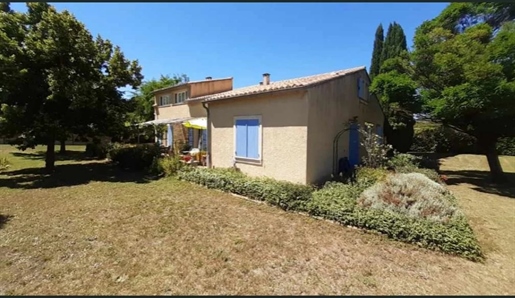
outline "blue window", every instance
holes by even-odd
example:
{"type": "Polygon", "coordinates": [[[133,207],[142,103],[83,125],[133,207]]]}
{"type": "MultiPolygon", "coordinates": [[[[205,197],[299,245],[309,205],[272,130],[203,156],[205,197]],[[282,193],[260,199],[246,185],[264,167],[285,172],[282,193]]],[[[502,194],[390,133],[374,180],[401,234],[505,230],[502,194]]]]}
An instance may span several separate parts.
{"type": "Polygon", "coordinates": [[[261,159],[260,145],[261,137],[260,138],[261,124],[259,118],[251,118],[245,119],[241,118],[235,120],[235,155],[237,158],[256,159],[261,159]]]}

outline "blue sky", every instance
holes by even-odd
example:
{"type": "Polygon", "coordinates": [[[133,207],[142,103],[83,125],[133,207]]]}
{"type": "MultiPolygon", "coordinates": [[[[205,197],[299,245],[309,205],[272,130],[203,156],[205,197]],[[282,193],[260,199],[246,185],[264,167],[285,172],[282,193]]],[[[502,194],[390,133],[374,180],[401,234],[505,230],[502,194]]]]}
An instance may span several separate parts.
{"type": "MultiPolygon", "coordinates": [[[[128,58],[139,60],[146,79],[157,78],[161,74],[187,74],[191,80],[200,80],[207,76],[218,77],[234,77],[234,88],[257,84],[262,78],[262,73],[270,72],[272,81],[298,77],[364,65],[369,69],[375,31],[380,22],[386,30],[389,23],[395,21],[401,24],[407,36],[408,45],[411,46],[415,28],[424,21],[436,17],[448,3],[51,3],[59,10],[67,9],[84,23],[93,35],[99,34],[120,46],[128,58]]],[[[12,9],[25,10],[25,3],[12,3],[12,9]]]]}

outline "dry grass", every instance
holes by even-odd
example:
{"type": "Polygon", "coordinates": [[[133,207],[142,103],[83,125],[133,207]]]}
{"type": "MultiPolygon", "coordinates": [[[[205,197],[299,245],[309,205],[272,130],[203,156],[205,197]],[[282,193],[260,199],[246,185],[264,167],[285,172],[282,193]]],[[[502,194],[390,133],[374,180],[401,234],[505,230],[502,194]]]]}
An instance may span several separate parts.
{"type": "MultiPolygon", "coordinates": [[[[459,258],[428,251],[353,229],[291,213],[215,191],[171,179],[152,180],[132,174],[119,172],[100,161],[60,160],[55,177],[41,178],[36,170],[16,170],[44,165],[34,154],[30,159],[9,154],[14,166],[0,177],[0,211],[4,222],[0,229],[0,294],[147,294],[429,294],[514,294],[514,243],[513,214],[514,200],[471,190],[468,185],[452,186],[485,247],[489,247],[486,264],[475,263],[459,258]]],[[[4,155],[13,148],[0,146],[0,156],[4,155]]]]}

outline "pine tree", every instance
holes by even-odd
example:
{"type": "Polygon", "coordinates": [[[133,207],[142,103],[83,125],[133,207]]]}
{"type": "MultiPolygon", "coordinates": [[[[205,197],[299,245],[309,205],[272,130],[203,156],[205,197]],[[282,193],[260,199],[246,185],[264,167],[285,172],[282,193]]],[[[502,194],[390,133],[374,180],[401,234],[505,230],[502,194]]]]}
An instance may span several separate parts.
{"type": "Polygon", "coordinates": [[[381,56],[383,48],[384,36],[384,31],[382,25],[383,24],[380,24],[377,29],[375,35],[374,45],[373,50],[370,71],[370,76],[372,80],[379,72],[380,67],[381,63],[381,56]]]}

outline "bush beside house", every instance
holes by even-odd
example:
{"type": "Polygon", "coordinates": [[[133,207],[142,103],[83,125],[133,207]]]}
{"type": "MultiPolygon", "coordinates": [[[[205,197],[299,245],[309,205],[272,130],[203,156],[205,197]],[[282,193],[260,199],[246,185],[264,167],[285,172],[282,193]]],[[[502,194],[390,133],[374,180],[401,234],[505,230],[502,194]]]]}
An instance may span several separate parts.
{"type": "Polygon", "coordinates": [[[120,145],[117,144],[112,146],[108,153],[108,158],[109,158],[123,169],[130,170],[140,171],[150,169],[154,162],[154,160],[160,156],[160,147],[156,144],[120,145]]]}

